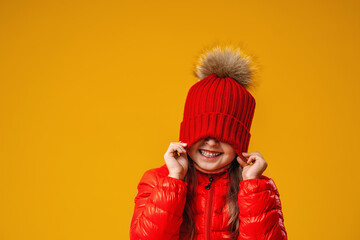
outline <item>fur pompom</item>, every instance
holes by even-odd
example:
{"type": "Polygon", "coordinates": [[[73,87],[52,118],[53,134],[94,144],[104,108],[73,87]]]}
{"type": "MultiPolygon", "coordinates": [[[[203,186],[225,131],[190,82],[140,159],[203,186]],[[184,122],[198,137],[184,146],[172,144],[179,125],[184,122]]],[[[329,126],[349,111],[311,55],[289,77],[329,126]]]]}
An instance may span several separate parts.
{"type": "Polygon", "coordinates": [[[252,66],[252,62],[251,58],[243,53],[239,48],[235,48],[230,46],[220,47],[222,46],[217,46],[209,50],[206,50],[201,56],[194,72],[194,75],[201,80],[214,73],[218,75],[218,77],[222,78],[229,77],[235,80],[241,84],[245,89],[251,84],[253,72],[256,68],[252,66]]]}

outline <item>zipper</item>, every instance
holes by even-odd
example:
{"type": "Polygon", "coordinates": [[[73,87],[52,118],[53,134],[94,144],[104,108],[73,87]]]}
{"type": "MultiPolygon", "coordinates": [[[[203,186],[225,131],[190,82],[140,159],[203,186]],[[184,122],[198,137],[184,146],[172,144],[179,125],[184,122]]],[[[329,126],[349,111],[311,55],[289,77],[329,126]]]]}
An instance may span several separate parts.
{"type": "Polygon", "coordinates": [[[211,188],[211,184],[213,181],[214,180],[212,176],[209,177],[209,182],[205,187],[205,189],[209,190],[211,188]]]}
{"type": "Polygon", "coordinates": [[[212,213],[211,215],[213,196],[213,188],[211,188],[211,185],[214,179],[211,175],[209,178],[209,182],[205,187],[205,189],[209,190],[208,193],[208,198],[206,210],[205,215],[205,236],[207,240],[210,240],[211,235],[210,231],[211,221],[212,213]]]}

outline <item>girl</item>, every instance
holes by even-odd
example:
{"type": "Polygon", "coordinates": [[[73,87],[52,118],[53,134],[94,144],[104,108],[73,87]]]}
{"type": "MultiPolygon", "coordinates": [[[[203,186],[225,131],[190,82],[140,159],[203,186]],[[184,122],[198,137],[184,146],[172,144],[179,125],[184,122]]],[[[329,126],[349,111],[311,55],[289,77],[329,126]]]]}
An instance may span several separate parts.
{"type": "Polygon", "coordinates": [[[271,178],[262,175],[268,165],[259,152],[247,152],[250,138],[250,129],[255,107],[255,100],[247,89],[251,81],[254,68],[250,65],[251,61],[249,57],[244,55],[239,49],[215,47],[203,54],[195,74],[200,80],[190,88],[186,100],[183,119],[180,128],[180,137],[179,142],[171,142],[164,156],[165,164],[161,167],[146,171],[142,177],[138,186],[138,193],[135,199],[135,206],[130,228],[130,239],[155,240],[204,240],[232,239],[243,240],[286,240],[287,238],[279,194],[275,184],[271,178]]]}

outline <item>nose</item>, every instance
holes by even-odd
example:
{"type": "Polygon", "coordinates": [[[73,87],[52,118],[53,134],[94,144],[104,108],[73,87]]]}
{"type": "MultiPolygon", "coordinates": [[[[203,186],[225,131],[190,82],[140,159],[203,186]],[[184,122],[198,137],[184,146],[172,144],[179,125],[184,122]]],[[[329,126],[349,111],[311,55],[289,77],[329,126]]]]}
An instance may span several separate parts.
{"type": "Polygon", "coordinates": [[[205,138],[205,143],[206,143],[211,146],[213,146],[218,145],[219,141],[217,139],[213,138],[205,138]]]}

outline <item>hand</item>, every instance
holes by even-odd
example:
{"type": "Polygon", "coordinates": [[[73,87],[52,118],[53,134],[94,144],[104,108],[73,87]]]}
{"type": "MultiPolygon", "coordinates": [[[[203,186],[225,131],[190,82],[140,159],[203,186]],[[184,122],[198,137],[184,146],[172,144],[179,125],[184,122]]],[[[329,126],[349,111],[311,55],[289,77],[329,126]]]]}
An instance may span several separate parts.
{"type": "Polygon", "coordinates": [[[182,180],[184,180],[186,174],[188,169],[188,165],[187,152],[185,148],[188,144],[180,142],[171,142],[169,147],[167,151],[164,156],[165,161],[168,169],[169,170],[169,174],[168,176],[182,180]]]}
{"type": "Polygon", "coordinates": [[[251,179],[260,178],[260,177],[267,167],[267,163],[259,152],[249,152],[251,153],[242,152],[243,156],[239,157],[238,155],[237,160],[242,168],[242,174],[243,180],[251,179]]]}

